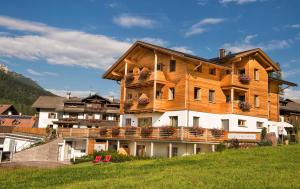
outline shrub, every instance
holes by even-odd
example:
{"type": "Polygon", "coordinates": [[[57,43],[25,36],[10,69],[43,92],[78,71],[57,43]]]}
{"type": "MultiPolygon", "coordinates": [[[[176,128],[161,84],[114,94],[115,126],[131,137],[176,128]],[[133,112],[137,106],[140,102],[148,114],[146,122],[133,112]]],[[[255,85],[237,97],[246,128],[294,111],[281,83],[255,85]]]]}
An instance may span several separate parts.
{"type": "Polygon", "coordinates": [[[214,137],[220,137],[224,135],[224,130],[220,129],[213,128],[215,129],[211,129],[211,132],[214,137]]]}
{"type": "Polygon", "coordinates": [[[249,111],[252,107],[248,102],[240,101],[239,104],[239,108],[243,111],[249,111]]]}
{"type": "Polygon", "coordinates": [[[264,126],[261,131],[261,141],[267,140],[266,139],[267,130],[264,126]]]}
{"type": "Polygon", "coordinates": [[[216,145],[216,150],[217,152],[221,152],[225,150],[226,149],[226,145],[224,143],[220,143],[216,145]]]}
{"type": "Polygon", "coordinates": [[[75,161],[74,161],[73,157],[70,161],[74,164],[76,164],[85,162],[89,162],[94,160],[93,157],[94,156],[82,156],[84,157],[76,158],[75,161]]]}
{"type": "Polygon", "coordinates": [[[204,128],[200,127],[191,127],[190,129],[189,127],[189,131],[192,135],[193,134],[197,136],[202,136],[204,134],[205,130],[204,128]]]}
{"type": "Polygon", "coordinates": [[[100,131],[100,135],[103,136],[104,136],[108,133],[108,129],[106,128],[102,128],[100,131]]]}
{"type": "Polygon", "coordinates": [[[141,105],[146,105],[150,103],[150,99],[146,97],[142,97],[138,99],[138,104],[141,105]]]}
{"type": "Polygon", "coordinates": [[[245,75],[246,74],[243,74],[239,76],[239,81],[244,84],[250,84],[248,83],[252,80],[251,79],[250,77],[245,75]]]}
{"type": "Polygon", "coordinates": [[[114,162],[122,162],[135,160],[140,159],[148,159],[150,158],[142,157],[136,157],[128,155],[120,154],[116,151],[114,150],[109,150],[107,151],[96,152],[95,150],[92,157],[93,159],[94,160],[96,156],[102,156],[102,158],[105,158],[106,155],[111,155],[111,160],[109,161],[114,162]]]}
{"type": "Polygon", "coordinates": [[[261,141],[257,143],[259,147],[260,146],[272,146],[272,142],[270,141],[261,141]]]}
{"type": "Polygon", "coordinates": [[[113,127],[112,130],[112,136],[116,137],[117,136],[120,134],[120,127],[113,127]]]}
{"type": "Polygon", "coordinates": [[[141,129],[141,133],[143,137],[149,137],[153,132],[153,127],[144,127],[141,129]]]}
{"type": "Polygon", "coordinates": [[[239,140],[237,139],[233,139],[229,141],[230,143],[230,147],[232,148],[236,148],[237,150],[240,146],[239,140]]]}

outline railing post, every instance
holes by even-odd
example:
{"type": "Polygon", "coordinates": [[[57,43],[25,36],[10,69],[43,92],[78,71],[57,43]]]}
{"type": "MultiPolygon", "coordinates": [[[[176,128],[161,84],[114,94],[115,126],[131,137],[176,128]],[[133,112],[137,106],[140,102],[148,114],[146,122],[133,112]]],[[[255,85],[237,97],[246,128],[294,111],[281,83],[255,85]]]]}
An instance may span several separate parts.
{"type": "Polygon", "coordinates": [[[208,140],[208,129],[206,129],[206,143],[208,140]]]}
{"type": "Polygon", "coordinates": [[[69,137],[73,136],[72,135],[72,129],[74,128],[70,128],[69,137]]]}
{"type": "Polygon", "coordinates": [[[184,137],[183,134],[184,136],[184,130],[183,126],[181,126],[180,130],[181,134],[180,132],[181,136],[180,134],[180,140],[182,141],[184,137]]]}

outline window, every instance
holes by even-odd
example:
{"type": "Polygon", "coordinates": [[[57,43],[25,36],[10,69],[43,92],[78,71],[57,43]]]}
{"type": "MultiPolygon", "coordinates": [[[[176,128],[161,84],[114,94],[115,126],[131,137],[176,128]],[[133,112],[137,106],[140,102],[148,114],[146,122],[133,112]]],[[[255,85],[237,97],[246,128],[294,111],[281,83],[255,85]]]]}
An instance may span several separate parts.
{"type": "Polygon", "coordinates": [[[231,102],[231,98],[230,95],[226,95],[225,98],[226,96],[226,103],[230,103],[231,102]]]}
{"type": "Polygon", "coordinates": [[[239,101],[244,102],[245,102],[245,95],[242,95],[238,96],[239,101]]]}
{"type": "Polygon", "coordinates": [[[158,90],[157,92],[156,90],[156,99],[162,99],[162,91],[158,90]]]}
{"type": "Polygon", "coordinates": [[[256,94],[254,97],[254,104],[255,108],[258,108],[259,106],[259,98],[256,94]]]}
{"type": "Polygon", "coordinates": [[[196,87],[194,89],[194,100],[200,100],[201,99],[201,95],[200,88],[196,87]]]}
{"type": "Polygon", "coordinates": [[[222,119],[221,121],[222,125],[222,129],[226,131],[229,131],[229,119],[222,119]]]}
{"type": "Polygon", "coordinates": [[[163,66],[165,66],[161,63],[160,63],[158,64],[157,65],[157,71],[163,71],[163,66]]]}
{"type": "Polygon", "coordinates": [[[238,126],[241,127],[246,127],[246,120],[242,120],[240,118],[238,121],[238,126]]]}
{"type": "Polygon", "coordinates": [[[209,70],[209,74],[214,75],[216,75],[216,68],[210,68],[209,70]]]}
{"type": "Polygon", "coordinates": [[[209,90],[209,102],[215,102],[215,91],[213,90],[209,90]]]}
{"type": "Polygon", "coordinates": [[[239,71],[239,75],[245,75],[245,69],[240,69],[239,71]]]}
{"type": "Polygon", "coordinates": [[[177,127],[178,125],[178,116],[171,116],[169,117],[170,121],[170,126],[172,126],[177,127]]]}
{"type": "Polygon", "coordinates": [[[125,122],[126,126],[131,126],[131,118],[126,118],[126,124],[125,122]]]}
{"type": "Polygon", "coordinates": [[[49,113],[48,114],[48,118],[51,119],[56,119],[56,113],[51,112],[49,113]]]}
{"type": "Polygon", "coordinates": [[[258,69],[254,69],[254,80],[257,80],[255,81],[259,80],[259,70],[258,69]]]}
{"type": "Polygon", "coordinates": [[[263,122],[256,122],[256,127],[258,128],[262,128],[263,126],[263,122]]]}
{"type": "Polygon", "coordinates": [[[176,70],[176,60],[170,60],[170,72],[175,72],[176,70]]]}
{"type": "Polygon", "coordinates": [[[197,117],[193,117],[193,125],[194,127],[198,127],[199,125],[199,119],[201,118],[197,117]]]}
{"type": "Polygon", "coordinates": [[[169,88],[169,91],[168,100],[174,100],[175,98],[175,88],[169,88]]]}
{"type": "Polygon", "coordinates": [[[152,118],[150,117],[145,117],[141,118],[138,118],[138,125],[139,127],[143,127],[152,126],[152,118]]]}

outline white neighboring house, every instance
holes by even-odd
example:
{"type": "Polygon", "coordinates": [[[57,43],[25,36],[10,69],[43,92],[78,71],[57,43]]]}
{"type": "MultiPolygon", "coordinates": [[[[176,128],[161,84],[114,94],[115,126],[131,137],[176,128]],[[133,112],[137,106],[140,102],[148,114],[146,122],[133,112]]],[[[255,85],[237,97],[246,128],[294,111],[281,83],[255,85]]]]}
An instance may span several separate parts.
{"type": "Polygon", "coordinates": [[[52,122],[57,121],[58,121],[59,113],[55,110],[58,108],[63,106],[64,102],[66,99],[65,97],[51,96],[40,96],[34,103],[31,107],[36,108],[38,113],[37,117],[38,121],[37,127],[40,128],[44,128],[48,127],[57,128],[57,125],[52,122]]]}

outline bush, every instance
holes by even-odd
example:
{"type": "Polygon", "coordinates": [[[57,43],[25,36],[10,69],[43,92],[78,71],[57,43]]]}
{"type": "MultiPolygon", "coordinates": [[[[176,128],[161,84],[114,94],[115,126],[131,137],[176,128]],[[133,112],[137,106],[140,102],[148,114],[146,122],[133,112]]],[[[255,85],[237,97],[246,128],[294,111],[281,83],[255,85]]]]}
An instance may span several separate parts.
{"type": "Polygon", "coordinates": [[[86,162],[89,162],[94,160],[93,156],[82,156],[84,157],[76,158],[74,163],[74,159],[71,159],[71,161],[74,165],[75,164],[86,162]]]}
{"type": "Polygon", "coordinates": [[[270,141],[261,141],[257,143],[259,147],[260,146],[272,146],[272,142],[270,141]]]}
{"type": "Polygon", "coordinates": [[[230,143],[230,147],[232,148],[236,148],[237,150],[240,146],[238,139],[234,139],[229,141],[230,143]]]}
{"type": "Polygon", "coordinates": [[[214,128],[216,129],[211,129],[211,134],[215,137],[220,137],[224,135],[224,130],[220,129],[218,129],[214,128]]]}
{"type": "Polygon", "coordinates": [[[216,150],[217,152],[221,152],[225,150],[226,149],[226,145],[223,143],[219,143],[221,144],[216,145],[216,150]]]}
{"type": "Polygon", "coordinates": [[[120,127],[113,127],[112,130],[112,136],[116,137],[117,136],[120,134],[120,127]]]}
{"type": "Polygon", "coordinates": [[[104,136],[108,133],[108,129],[106,128],[102,128],[100,131],[100,135],[103,136],[104,136]]]}
{"type": "Polygon", "coordinates": [[[264,126],[261,131],[261,141],[262,141],[266,140],[267,130],[264,126]]]}
{"type": "Polygon", "coordinates": [[[136,157],[128,155],[119,154],[117,151],[113,150],[109,150],[107,151],[96,152],[95,150],[92,156],[93,161],[94,160],[96,156],[102,156],[102,159],[105,158],[106,155],[111,155],[111,160],[109,161],[114,162],[122,162],[135,160],[140,159],[148,159],[150,158],[142,157],[136,157]]]}
{"type": "Polygon", "coordinates": [[[189,130],[190,133],[196,136],[202,136],[204,134],[205,130],[204,128],[200,127],[190,127],[189,130]]]}

